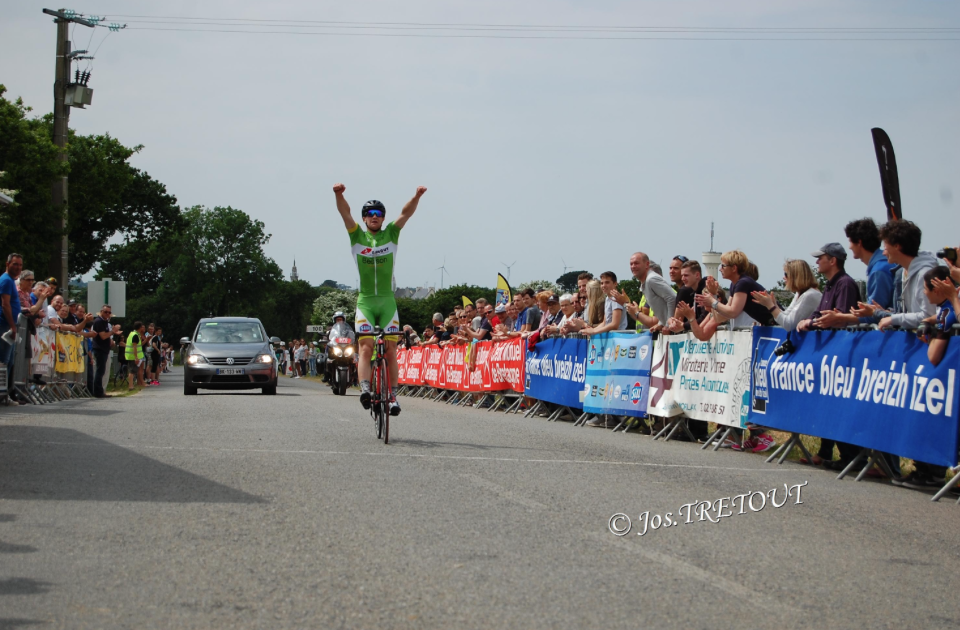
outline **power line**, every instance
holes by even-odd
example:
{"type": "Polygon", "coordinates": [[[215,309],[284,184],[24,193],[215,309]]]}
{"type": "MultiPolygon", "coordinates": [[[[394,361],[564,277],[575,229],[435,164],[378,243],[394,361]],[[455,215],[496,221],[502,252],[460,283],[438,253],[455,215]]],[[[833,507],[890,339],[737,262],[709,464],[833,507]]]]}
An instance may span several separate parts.
{"type": "Polygon", "coordinates": [[[717,27],[695,26],[614,26],[592,25],[385,22],[318,20],[288,20],[259,18],[117,15],[116,18],[129,18],[136,30],[249,34],[290,35],[437,38],[589,40],[770,41],[957,41],[960,37],[949,37],[960,32],[960,27],[747,27],[729,26],[717,27]]]}
{"type": "Polygon", "coordinates": [[[535,29],[616,30],[656,30],[661,29],[703,31],[796,31],[800,32],[811,31],[959,31],[960,27],[726,27],[707,27],[668,25],[662,26],[643,26],[563,25],[509,24],[412,22],[375,22],[316,20],[287,20],[244,18],[169,16],[116,15],[115,17],[137,18],[153,20],[203,21],[214,22],[218,20],[232,22],[265,23],[270,26],[280,26],[284,24],[359,25],[374,27],[405,26],[422,27],[510,29],[514,28],[535,29]]]}
{"type": "Polygon", "coordinates": [[[227,33],[263,35],[273,34],[292,35],[374,37],[433,38],[503,39],[546,40],[610,40],[713,41],[826,41],[845,42],[868,41],[960,41],[960,37],[859,37],[855,38],[845,37],[702,37],[652,36],[617,37],[593,36],[482,35],[472,34],[435,34],[413,33],[372,33],[317,31],[313,32],[211,29],[165,28],[131,27],[127,30],[227,33]]]}

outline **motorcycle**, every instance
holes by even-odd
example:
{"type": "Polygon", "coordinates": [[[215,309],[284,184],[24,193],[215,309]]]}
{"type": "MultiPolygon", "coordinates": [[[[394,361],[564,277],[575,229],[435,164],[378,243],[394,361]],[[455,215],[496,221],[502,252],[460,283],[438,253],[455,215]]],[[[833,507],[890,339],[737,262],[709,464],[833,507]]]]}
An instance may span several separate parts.
{"type": "Polygon", "coordinates": [[[332,337],[327,345],[327,357],[325,367],[328,382],[335,395],[345,395],[346,389],[356,381],[356,375],[355,358],[356,350],[351,339],[347,337],[332,337]]]}

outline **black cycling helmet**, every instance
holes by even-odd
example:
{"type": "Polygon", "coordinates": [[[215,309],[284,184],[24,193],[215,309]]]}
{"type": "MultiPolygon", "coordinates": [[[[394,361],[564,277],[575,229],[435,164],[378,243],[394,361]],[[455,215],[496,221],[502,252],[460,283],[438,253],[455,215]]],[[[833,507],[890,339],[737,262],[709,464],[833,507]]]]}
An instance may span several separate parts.
{"type": "Polygon", "coordinates": [[[374,209],[378,209],[382,211],[385,215],[386,212],[384,204],[378,200],[371,200],[366,202],[363,206],[361,214],[362,217],[366,217],[369,210],[374,209]]]}

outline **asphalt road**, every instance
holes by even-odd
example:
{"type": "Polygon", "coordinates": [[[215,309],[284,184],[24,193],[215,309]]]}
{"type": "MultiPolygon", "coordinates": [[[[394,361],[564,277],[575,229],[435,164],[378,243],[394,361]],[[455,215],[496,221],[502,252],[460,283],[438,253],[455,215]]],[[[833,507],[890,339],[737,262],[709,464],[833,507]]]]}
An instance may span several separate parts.
{"type": "Polygon", "coordinates": [[[165,384],[129,398],[62,403],[41,408],[0,408],[0,628],[26,627],[503,628],[809,628],[960,628],[960,604],[951,586],[958,567],[960,508],[952,500],[933,505],[928,495],[872,482],[836,481],[833,474],[795,464],[767,465],[759,455],[704,451],[688,443],[653,443],[651,438],[403,399],[403,414],[392,422],[390,446],[380,443],[355,394],[339,399],[319,384],[284,379],[275,398],[252,393],[206,393],[184,398],[177,372],[165,384]],[[804,483],[799,506],[794,492],[785,505],[739,514],[738,503],[717,523],[677,515],[682,505],[780,488],[772,500],[784,501],[783,487],[804,483]],[[671,514],[682,523],[637,536],[639,513],[671,514]],[[610,533],[607,522],[615,512],[630,515],[635,529],[621,538],[610,533]]]}

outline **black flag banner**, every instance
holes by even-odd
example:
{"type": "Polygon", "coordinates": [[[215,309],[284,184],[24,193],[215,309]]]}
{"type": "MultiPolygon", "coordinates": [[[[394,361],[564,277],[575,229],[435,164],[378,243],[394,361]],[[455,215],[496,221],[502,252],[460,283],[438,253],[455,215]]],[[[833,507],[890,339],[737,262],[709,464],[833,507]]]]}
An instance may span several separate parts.
{"type": "Polygon", "coordinates": [[[887,211],[887,220],[902,220],[902,213],[897,166],[892,144],[886,132],[880,128],[875,128],[871,130],[881,177],[882,190],[887,211]]]}

